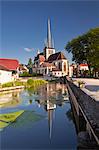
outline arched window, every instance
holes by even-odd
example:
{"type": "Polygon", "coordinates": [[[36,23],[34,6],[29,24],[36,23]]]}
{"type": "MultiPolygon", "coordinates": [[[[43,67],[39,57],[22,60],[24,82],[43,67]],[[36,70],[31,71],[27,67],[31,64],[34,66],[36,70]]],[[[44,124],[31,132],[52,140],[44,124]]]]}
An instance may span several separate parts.
{"type": "Polygon", "coordinates": [[[61,71],[62,70],[62,66],[61,62],[59,62],[58,67],[61,71]]]}
{"type": "Polygon", "coordinates": [[[64,71],[66,71],[66,62],[64,62],[64,71]]]}

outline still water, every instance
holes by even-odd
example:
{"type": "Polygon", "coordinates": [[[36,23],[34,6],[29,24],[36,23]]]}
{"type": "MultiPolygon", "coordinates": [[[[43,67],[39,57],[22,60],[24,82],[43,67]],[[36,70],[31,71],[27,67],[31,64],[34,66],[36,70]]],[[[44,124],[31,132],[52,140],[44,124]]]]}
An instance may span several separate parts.
{"type": "Polygon", "coordinates": [[[23,149],[26,150],[35,149],[33,150],[40,149],[59,149],[63,149],[67,150],[69,149],[73,149],[73,150],[77,148],[77,137],[75,127],[73,120],[73,115],[71,109],[70,103],[68,98],[68,94],[66,86],[63,84],[56,83],[56,84],[52,83],[51,84],[47,84],[42,86],[35,91],[33,89],[17,91],[3,95],[0,96],[1,101],[0,106],[0,114],[1,112],[0,121],[0,133],[1,149],[12,150],[18,149],[19,150],[23,149]],[[4,99],[6,103],[2,103],[2,99],[4,99]]]}

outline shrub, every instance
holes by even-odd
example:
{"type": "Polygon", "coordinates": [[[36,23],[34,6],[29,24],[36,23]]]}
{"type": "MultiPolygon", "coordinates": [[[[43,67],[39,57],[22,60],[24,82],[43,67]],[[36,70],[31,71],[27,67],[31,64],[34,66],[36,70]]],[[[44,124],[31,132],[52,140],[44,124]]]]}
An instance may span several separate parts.
{"type": "Polygon", "coordinates": [[[7,87],[12,87],[13,86],[13,82],[9,82],[4,84],[3,83],[2,88],[7,87]]]}
{"type": "Polygon", "coordinates": [[[28,85],[32,85],[34,82],[34,80],[32,79],[28,79],[27,82],[28,85]]]}
{"type": "Polygon", "coordinates": [[[24,72],[18,76],[22,77],[31,77],[32,75],[27,72],[24,72]]]}
{"type": "Polygon", "coordinates": [[[20,86],[24,85],[24,83],[19,81],[15,81],[15,86],[20,86]]]}
{"type": "Polygon", "coordinates": [[[28,79],[27,84],[28,87],[36,87],[43,84],[47,83],[47,81],[38,79],[39,80],[28,79]]]}
{"type": "Polygon", "coordinates": [[[39,75],[37,73],[33,73],[31,74],[28,72],[24,72],[18,76],[23,77],[35,77],[39,75]]]}
{"type": "Polygon", "coordinates": [[[25,85],[24,82],[16,81],[14,82],[9,82],[2,85],[2,88],[6,87],[19,86],[25,85]]]}

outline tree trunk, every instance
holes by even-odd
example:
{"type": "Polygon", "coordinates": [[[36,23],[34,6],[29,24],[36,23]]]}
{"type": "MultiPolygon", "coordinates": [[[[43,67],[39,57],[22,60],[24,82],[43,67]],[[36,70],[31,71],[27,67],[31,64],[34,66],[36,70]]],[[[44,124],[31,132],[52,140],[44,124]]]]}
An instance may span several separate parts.
{"type": "Polygon", "coordinates": [[[91,76],[91,67],[90,63],[87,62],[89,70],[90,78],[91,76]]]}

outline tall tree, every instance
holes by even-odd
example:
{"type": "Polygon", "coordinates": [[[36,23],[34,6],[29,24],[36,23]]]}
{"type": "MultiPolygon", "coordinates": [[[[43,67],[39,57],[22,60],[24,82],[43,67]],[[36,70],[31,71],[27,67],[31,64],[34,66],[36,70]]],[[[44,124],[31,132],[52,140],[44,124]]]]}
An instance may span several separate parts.
{"type": "Polygon", "coordinates": [[[33,73],[32,68],[33,65],[32,60],[33,59],[29,58],[28,63],[29,73],[32,74],[33,73]]]}
{"type": "Polygon", "coordinates": [[[72,53],[73,55],[73,56],[72,60],[76,62],[77,63],[81,63],[85,61],[88,65],[89,67],[89,71],[91,67],[95,68],[99,68],[99,27],[95,28],[90,30],[86,33],[74,39],[67,43],[66,48],[65,46],[65,50],[72,53]]]}

